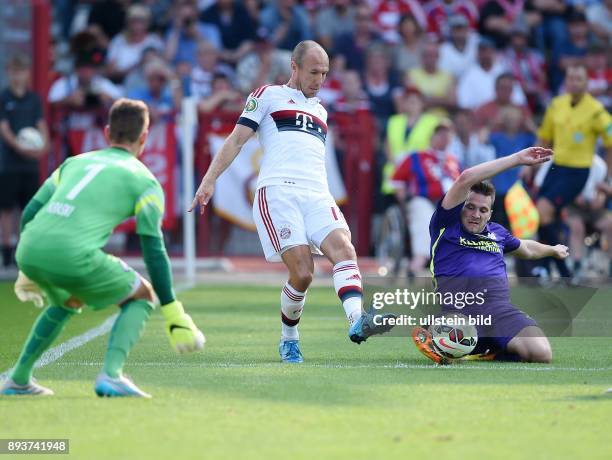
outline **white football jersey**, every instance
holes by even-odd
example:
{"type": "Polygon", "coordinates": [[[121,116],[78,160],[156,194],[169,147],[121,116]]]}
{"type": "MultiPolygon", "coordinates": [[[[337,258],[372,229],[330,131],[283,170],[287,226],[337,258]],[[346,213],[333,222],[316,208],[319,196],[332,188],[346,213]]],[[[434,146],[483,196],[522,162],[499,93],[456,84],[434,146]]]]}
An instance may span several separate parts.
{"type": "Polygon", "coordinates": [[[256,131],[264,153],[256,188],[273,185],[292,185],[322,191],[329,191],[325,166],[325,141],[327,133],[327,113],[316,97],[308,98],[299,90],[283,85],[268,85],[258,89],[249,95],[244,109],[237,123],[247,126],[256,131]]]}

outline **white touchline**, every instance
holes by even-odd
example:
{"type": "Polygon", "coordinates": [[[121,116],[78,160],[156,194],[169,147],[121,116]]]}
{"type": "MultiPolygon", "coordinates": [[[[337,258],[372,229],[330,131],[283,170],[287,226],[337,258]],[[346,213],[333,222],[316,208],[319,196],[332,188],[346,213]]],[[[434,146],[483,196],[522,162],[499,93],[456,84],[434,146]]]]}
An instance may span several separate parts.
{"type": "MultiPolygon", "coordinates": [[[[398,362],[394,364],[362,364],[304,363],[295,368],[340,369],[402,369],[444,371],[466,370],[499,371],[567,372],[605,372],[612,371],[612,367],[585,368],[573,367],[557,367],[549,366],[543,367],[524,365],[514,365],[510,363],[497,363],[493,365],[488,364],[480,366],[461,363],[448,366],[440,366],[433,364],[409,364],[398,362]]],[[[283,363],[262,362],[258,363],[216,363],[204,362],[200,363],[186,362],[134,362],[129,365],[135,367],[193,368],[239,369],[244,368],[287,368],[283,363]]],[[[103,362],[74,361],[58,363],[59,366],[85,366],[98,367],[102,366],[103,362]]]]}
{"type": "MultiPolygon", "coordinates": [[[[52,363],[58,360],[66,353],[82,346],[94,339],[107,333],[111,329],[118,314],[116,313],[107,318],[102,324],[91,329],[80,335],[74,337],[69,340],[49,349],[43,353],[35,365],[35,368],[39,368],[52,363]]],[[[0,374],[0,379],[6,379],[11,371],[11,368],[0,374]]]]}
{"type": "MultiPolygon", "coordinates": [[[[119,313],[116,313],[107,318],[102,324],[93,328],[78,336],[73,337],[67,341],[49,349],[43,353],[37,362],[34,367],[39,368],[52,363],[58,360],[67,353],[82,346],[98,337],[103,335],[110,331],[119,313]]],[[[0,381],[5,379],[10,375],[12,368],[5,371],[0,374],[0,381]]],[[[194,286],[190,285],[176,286],[176,292],[180,292],[188,289],[194,286]]]]}

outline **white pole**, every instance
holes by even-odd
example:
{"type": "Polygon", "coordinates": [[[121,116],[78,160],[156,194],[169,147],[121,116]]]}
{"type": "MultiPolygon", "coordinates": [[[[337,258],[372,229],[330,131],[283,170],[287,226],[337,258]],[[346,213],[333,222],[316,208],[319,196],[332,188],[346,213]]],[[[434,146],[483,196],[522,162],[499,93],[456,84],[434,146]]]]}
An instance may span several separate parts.
{"type": "Polygon", "coordinates": [[[183,230],[183,244],[186,282],[190,285],[194,285],[196,278],[196,252],[195,229],[195,217],[197,209],[190,213],[185,211],[190,207],[195,192],[194,189],[194,135],[197,125],[197,120],[196,103],[194,97],[183,98],[181,114],[181,140],[182,162],[183,194],[183,209],[182,209],[184,221],[183,230]]]}

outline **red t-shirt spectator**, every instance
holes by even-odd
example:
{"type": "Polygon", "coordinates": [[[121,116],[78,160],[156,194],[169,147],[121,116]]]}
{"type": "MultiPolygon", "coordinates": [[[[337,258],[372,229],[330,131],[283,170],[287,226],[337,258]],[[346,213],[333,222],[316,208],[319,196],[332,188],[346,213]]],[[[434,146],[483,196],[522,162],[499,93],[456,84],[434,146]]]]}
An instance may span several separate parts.
{"type": "Polygon", "coordinates": [[[368,0],[372,11],[372,17],[377,30],[381,35],[385,41],[392,43],[399,42],[398,26],[401,16],[411,13],[423,31],[427,26],[427,19],[424,11],[420,3],[416,0],[368,0]]]}
{"type": "Polygon", "coordinates": [[[412,196],[419,196],[427,198],[434,202],[440,200],[453,183],[460,176],[460,166],[458,161],[454,155],[444,152],[438,152],[434,150],[425,150],[412,153],[403,160],[396,169],[392,177],[392,182],[399,186],[405,186],[408,193],[412,196]]]}
{"type": "Polygon", "coordinates": [[[469,25],[472,30],[477,29],[478,15],[478,10],[474,3],[470,0],[459,0],[448,2],[441,0],[432,0],[426,5],[425,10],[427,21],[427,28],[428,32],[434,33],[441,37],[448,37],[450,32],[448,21],[451,16],[458,15],[463,15],[468,19],[469,25]]]}

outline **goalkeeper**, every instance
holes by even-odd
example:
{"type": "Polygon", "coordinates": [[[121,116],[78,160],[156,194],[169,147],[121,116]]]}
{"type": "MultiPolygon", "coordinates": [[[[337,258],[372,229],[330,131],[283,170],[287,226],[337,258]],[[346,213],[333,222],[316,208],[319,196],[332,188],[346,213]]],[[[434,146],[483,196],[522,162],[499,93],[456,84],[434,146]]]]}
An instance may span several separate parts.
{"type": "Polygon", "coordinates": [[[0,389],[0,395],[52,395],[53,391],[38,384],[32,377],[32,370],[36,361],[58,336],[70,318],[86,305],[96,309],[118,304],[120,312],[111,331],[103,368],[95,383],[97,396],[128,396],[151,397],[121,373],[128,354],[142,334],[145,324],[158,300],[166,322],[166,331],[175,350],[179,352],[195,351],[203,347],[205,339],[175,296],[169,262],[162,236],[161,223],[164,210],[164,196],[160,184],[146,166],[137,159],[143,150],[148,133],[149,117],[146,105],[140,101],[120,99],[111,107],[105,133],[110,148],[79,155],[68,159],[48,178],[24,210],[21,224],[23,232],[15,255],[21,272],[14,289],[20,300],[31,300],[41,307],[46,295],[49,305],[37,319],[9,378],[0,389]],[[105,253],[102,249],[115,226],[134,215],[144,258],[153,285],[119,259],[105,253]]]}

